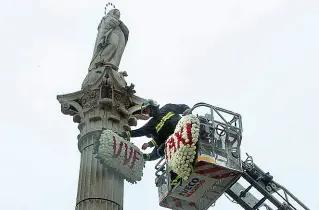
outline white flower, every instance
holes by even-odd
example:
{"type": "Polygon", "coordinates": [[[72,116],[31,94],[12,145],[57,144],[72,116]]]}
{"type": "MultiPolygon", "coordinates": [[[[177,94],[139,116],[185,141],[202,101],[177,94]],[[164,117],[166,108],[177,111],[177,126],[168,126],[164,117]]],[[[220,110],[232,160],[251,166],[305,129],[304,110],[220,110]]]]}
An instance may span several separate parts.
{"type": "Polygon", "coordinates": [[[175,129],[175,133],[170,136],[166,144],[166,148],[167,162],[170,168],[177,174],[185,180],[187,180],[191,173],[192,169],[192,163],[194,160],[196,153],[196,144],[198,140],[199,132],[199,122],[198,118],[194,115],[187,115],[181,119],[175,129]],[[180,146],[178,149],[178,139],[175,134],[176,132],[181,136],[183,140],[179,142],[180,146]],[[188,133],[189,125],[191,125],[190,131],[191,135],[188,133]],[[174,145],[174,142],[176,147],[168,148],[174,145]],[[193,139],[188,139],[190,135],[193,139]],[[182,142],[185,141],[185,144],[182,142]],[[176,152],[173,151],[176,150],[176,152]]]}
{"type": "Polygon", "coordinates": [[[128,182],[133,183],[140,181],[143,175],[143,168],[145,167],[145,163],[141,152],[138,147],[119,136],[111,130],[104,130],[101,135],[99,140],[95,143],[99,144],[96,157],[105,168],[111,168],[115,170],[127,180],[128,182]]]}

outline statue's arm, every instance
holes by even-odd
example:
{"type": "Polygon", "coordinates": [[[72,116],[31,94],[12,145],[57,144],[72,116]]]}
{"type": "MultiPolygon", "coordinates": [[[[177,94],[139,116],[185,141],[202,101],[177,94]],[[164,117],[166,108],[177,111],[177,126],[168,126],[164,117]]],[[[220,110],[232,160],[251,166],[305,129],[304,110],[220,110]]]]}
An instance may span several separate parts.
{"type": "Polygon", "coordinates": [[[121,29],[125,37],[125,40],[127,43],[129,35],[129,30],[125,24],[120,20],[119,19],[120,25],[119,26],[121,29]]]}

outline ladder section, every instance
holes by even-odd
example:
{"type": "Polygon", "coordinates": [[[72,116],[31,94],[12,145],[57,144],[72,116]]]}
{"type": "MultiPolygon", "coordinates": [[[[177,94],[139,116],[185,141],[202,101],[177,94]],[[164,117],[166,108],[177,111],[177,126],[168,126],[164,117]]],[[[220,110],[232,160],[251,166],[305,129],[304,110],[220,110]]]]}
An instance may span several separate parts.
{"type": "Polygon", "coordinates": [[[234,202],[238,204],[246,210],[258,210],[262,208],[269,210],[276,210],[267,205],[269,202],[275,206],[277,210],[311,210],[306,206],[297,198],[290,192],[284,187],[274,181],[272,176],[268,173],[263,172],[253,161],[252,157],[247,154],[247,158],[242,164],[244,172],[241,177],[246,180],[250,185],[249,187],[245,188],[241,184],[237,182],[230,188],[225,193],[232,198],[234,202]],[[257,190],[262,196],[261,200],[255,197],[251,191],[253,189],[257,190]]]}

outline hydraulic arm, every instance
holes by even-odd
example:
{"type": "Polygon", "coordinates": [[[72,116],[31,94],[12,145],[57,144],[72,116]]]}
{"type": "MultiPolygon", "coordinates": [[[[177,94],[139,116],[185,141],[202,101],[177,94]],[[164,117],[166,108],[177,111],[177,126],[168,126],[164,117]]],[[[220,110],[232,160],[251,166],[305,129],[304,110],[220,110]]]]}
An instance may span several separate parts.
{"type": "Polygon", "coordinates": [[[269,210],[275,210],[268,205],[267,206],[266,200],[273,204],[278,210],[311,210],[306,206],[290,192],[284,187],[274,181],[272,176],[268,172],[266,173],[259,168],[253,161],[252,157],[247,154],[247,159],[242,162],[243,171],[242,178],[246,180],[250,185],[249,187],[245,188],[238,182],[226,191],[226,194],[232,198],[234,203],[235,202],[237,203],[246,210],[257,210],[262,208],[269,210]],[[258,199],[251,193],[251,189],[255,189],[262,195],[262,199],[258,199]]]}

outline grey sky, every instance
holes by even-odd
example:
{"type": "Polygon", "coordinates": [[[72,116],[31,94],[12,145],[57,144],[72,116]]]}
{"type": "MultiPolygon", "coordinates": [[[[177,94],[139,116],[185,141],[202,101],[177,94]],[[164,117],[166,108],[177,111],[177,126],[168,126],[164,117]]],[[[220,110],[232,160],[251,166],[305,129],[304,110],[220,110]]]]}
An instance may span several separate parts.
{"type": "MultiPolygon", "coordinates": [[[[153,98],[163,105],[168,102],[185,103],[191,106],[202,101],[241,113],[243,117],[244,134],[243,141],[243,158],[246,151],[250,153],[260,167],[274,175],[275,179],[294,193],[311,209],[319,209],[318,192],[318,140],[319,96],[318,72],[319,2],[314,0],[273,0],[263,1],[257,0],[199,1],[163,0],[157,3],[147,0],[118,0],[113,2],[121,11],[123,20],[130,29],[129,41],[120,68],[128,72],[128,79],[136,85],[137,94],[145,98],[153,98]]],[[[102,15],[106,1],[98,0],[12,0],[1,3],[1,36],[0,43],[2,112],[0,167],[0,198],[2,209],[19,210],[66,210],[74,208],[77,186],[80,155],[77,149],[77,125],[73,123],[71,118],[61,114],[56,95],[79,90],[86,73],[92,53],[98,24],[102,15]]],[[[154,163],[147,164],[143,181],[136,185],[125,184],[125,209],[159,210],[157,192],[154,183],[154,163]]],[[[213,209],[242,209],[223,196],[213,209]]],[[[134,140],[139,147],[147,139],[140,138],[134,140]]]]}

